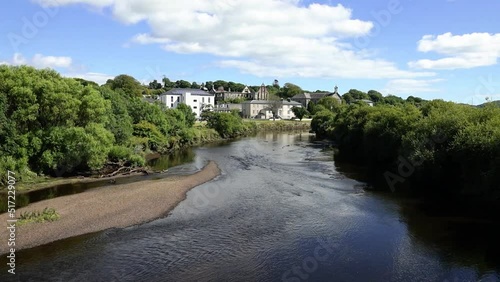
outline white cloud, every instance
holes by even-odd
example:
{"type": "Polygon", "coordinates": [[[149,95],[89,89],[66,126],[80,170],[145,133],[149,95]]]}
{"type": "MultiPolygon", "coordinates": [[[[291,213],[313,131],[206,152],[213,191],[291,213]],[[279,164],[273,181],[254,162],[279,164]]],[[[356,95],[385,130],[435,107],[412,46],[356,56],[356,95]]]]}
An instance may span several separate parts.
{"type": "Polygon", "coordinates": [[[27,59],[20,53],[15,53],[10,61],[4,62],[5,64],[12,65],[31,65],[38,68],[67,68],[71,67],[72,63],[72,58],[70,57],[45,56],[41,54],[35,54],[32,59],[27,59]]]}
{"type": "Polygon", "coordinates": [[[410,62],[409,66],[413,68],[428,69],[450,69],[471,68],[485,66],[495,65],[500,55],[500,33],[495,34],[483,33],[475,33],[460,35],[454,35],[450,33],[446,33],[438,36],[426,35],[419,41],[418,50],[422,52],[435,52],[446,57],[436,60],[424,59],[410,62]]]}
{"type": "Polygon", "coordinates": [[[72,62],[72,58],[68,57],[45,56],[44,56],[40,54],[34,54],[36,55],[32,58],[32,62],[36,67],[43,68],[57,68],[55,67],[67,68],[71,66],[72,62]]]}
{"type": "Polygon", "coordinates": [[[86,72],[88,73],[70,73],[62,74],[63,76],[73,78],[80,78],[98,83],[100,85],[105,84],[108,79],[112,79],[115,77],[107,74],[91,72],[86,72]]]}
{"type": "Polygon", "coordinates": [[[426,80],[410,79],[395,79],[389,81],[386,85],[383,91],[384,93],[396,95],[407,94],[414,94],[426,92],[438,92],[439,90],[432,85],[438,82],[443,81],[442,79],[430,79],[426,80]]]}
{"type": "Polygon", "coordinates": [[[131,41],[135,43],[142,44],[165,43],[169,43],[171,41],[167,38],[162,38],[154,37],[148,34],[139,34],[135,36],[134,36],[131,41]]]}
{"type": "MultiPolygon", "coordinates": [[[[336,5],[321,4],[299,5],[300,0],[204,0],[176,1],[148,0],[107,1],[96,3],[96,0],[57,0],[62,5],[77,3],[83,3],[100,7],[109,7],[116,19],[126,24],[134,24],[144,20],[151,28],[149,34],[139,34],[131,39],[131,43],[148,44],[160,44],[165,51],[186,54],[204,53],[220,57],[214,66],[235,68],[243,72],[259,76],[290,76],[336,78],[411,78],[434,75],[434,73],[402,70],[395,64],[386,60],[378,59],[365,50],[358,50],[344,40],[369,35],[375,23],[353,18],[352,10],[340,4],[336,5]]],[[[51,0],[37,0],[42,3],[55,2],[51,0]]]]}

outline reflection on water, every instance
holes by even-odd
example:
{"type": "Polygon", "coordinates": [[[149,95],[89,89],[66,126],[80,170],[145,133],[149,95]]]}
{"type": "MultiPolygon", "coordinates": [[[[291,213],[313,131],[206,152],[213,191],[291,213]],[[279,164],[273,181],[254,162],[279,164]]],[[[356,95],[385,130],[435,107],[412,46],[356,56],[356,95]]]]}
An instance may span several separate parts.
{"type": "Polygon", "coordinates": [[[195,154],[192,148],[188,148],[183,150],[172,153],[174,154],[160,156],[160,157],[149,161],[148,164],[154,171],[162,171],[168,169],[172,167],[181,165],[188,162],[192,162],[195,158],[195,154]]]}
{"type": "MultiPolygon", "coordinates": [[[[216,147],[196,148],[192,167],[197,167],[209,160],[215,160],[223,171],[220,178],[191,190],[187,198],[169,216],[149,223],[122,229],[113,229],[57,242],[18,253],[20,281],[362,281],[500,281],[496,223],[473,221],[469,219],[439,216],[428,208],[424,213],[418,201],[396,198],[392,194],[364,190],[365,183],[348,177],[349,173],[357,174],[356,168],[343,166],[340,173],[332,160],[332,153],[327,144],[315,141],[311,134],[266,133],[253,138],[246,138],[216,147]]],[[[5,258],[0,258],[0,281],[6,276],[5,258]]]]}

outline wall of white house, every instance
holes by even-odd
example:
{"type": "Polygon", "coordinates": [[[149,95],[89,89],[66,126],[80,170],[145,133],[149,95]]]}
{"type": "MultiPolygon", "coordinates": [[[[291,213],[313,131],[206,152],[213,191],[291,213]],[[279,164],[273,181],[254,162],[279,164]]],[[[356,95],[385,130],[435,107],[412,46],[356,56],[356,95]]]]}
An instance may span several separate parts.
{"type": "Polygon", "coordinates": [[[168,108],[176,108],[178,104],[182,103],[183,102],[182,97],[181,95],[161,95],[160,98],[161,103],[162,103],[168,108]]]}
{"type": "Polygon", "coordinates": [[[165,104],[167,108],[176,108],[180,103],[184,103],[191,107],[192,111],[195,113],[197,118],[199,118],[202,111],[204,107],[210,107],[207,105],[211,105],[212,109],[215,105],[215,100],[214,95],[193,95],[189,92],[183,94],[173,95],[164,95],[160,96],[160,101],[165,104]]]}
{"type": "MultiPolygon", "coordinates": [[[[261,104],[243,103],[242,106],[242,112],[244,117],[246,118],[250,118],[254,117],[260,113],[262,109],[269,108],[271,104],[261,104]]],[[[283,106],[279,109],[278,110],[278,115],[283,119],[288,119],[295,118],[295,116],[292,110],[293,106],[299,106],[300,108],[300,105],[281,105],[283,106]]],[[[268,117],[269,119],[267,111],[265,114],[267,119],[268,117]]],[[[269,117],[272,117],[272,113],[271,116],[269,117]]]]}

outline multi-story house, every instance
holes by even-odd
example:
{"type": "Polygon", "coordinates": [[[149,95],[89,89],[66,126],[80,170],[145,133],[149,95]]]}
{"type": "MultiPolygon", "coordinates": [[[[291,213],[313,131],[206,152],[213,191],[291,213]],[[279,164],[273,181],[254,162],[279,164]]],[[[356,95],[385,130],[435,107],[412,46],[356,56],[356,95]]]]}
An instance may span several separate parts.
{"type": "Polygon", "coordinates": [[[182,88],[175,88],[163,93],[159,97],[161,103],[165,104],[167,108],[176,108],[181,102],[191,107],[192,111],[195,113],[197,118],[199,118],[201,113],[204,109],[212,109],[215,104],[215,99],[214,94],[208,92],[200,89],[182,88]]]}

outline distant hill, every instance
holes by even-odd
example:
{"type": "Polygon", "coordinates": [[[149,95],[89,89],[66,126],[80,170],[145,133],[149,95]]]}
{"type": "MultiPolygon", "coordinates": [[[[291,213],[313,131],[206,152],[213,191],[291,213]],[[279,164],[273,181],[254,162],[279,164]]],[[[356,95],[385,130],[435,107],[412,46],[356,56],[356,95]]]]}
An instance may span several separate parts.
{"type": "MultiPolygon", "coordinates": [[[[497,104],[495,105],[500,106],[500,100],[495,101],[489,102],[490,103],[497,104]]],[[[485,103],[477,106],[478,107],[483,107],[487,104],[489,103],[485,103]]]]}

